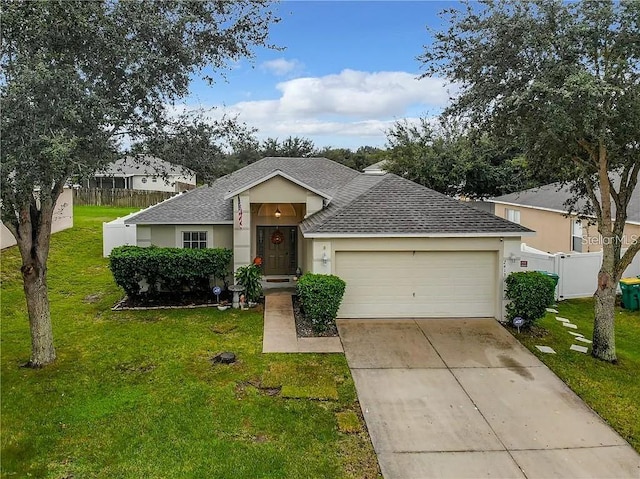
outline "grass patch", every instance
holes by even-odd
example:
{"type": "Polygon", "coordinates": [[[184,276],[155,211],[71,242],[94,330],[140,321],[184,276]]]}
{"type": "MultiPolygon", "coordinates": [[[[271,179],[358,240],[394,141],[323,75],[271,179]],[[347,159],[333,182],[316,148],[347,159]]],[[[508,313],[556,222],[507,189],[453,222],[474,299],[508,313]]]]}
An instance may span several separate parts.
{"type": "Polygon", "coordinates": [[[330,371],[325,371],[320,363],[300,363],[280,362],[271,365],[268,370],[262,377],[262,387],[267,388],[281,388],[281,396],[285,398],[303,398],[323,400],[338,400],[338,394],[336,380],[331,376],[330,371]]]}
{"type": "Polygon", "coordinates": [[[360,478],[380,476],[375,456],[367,434],[347,435],[339,432],[335,412],[357,408],[354,385],[343,355],[261,354],[263,323],[260,311],[221,311],[211,308],[189,310],[113,311],[109,310],[124,294],[115,284],[102,255],[101,223],[129,213],[129,208],[75,207],[74,228],[53,235],[49,265],[49,286],[57,362],[39,371],[20,367],[31,355],[28,323],[19,270],[19,253],[15,247],[2,252],[1,291],[2,306],[1,391],[1,472],[3,477],[162,478],[170,477],[297,478],[360,478]],[[280,369],[283,386],[306,388],[314,383],[334,386],[331,394],[324,392],[325,402],[302,398],[292,401],[250,385],[280,369]],[[239,361],[231,365],[212,365],[211,358],[220,351],[235,352],[239,361]]]}
{"type": "Polygon", "coordinates": [[[353,411],[343,411],[336,413],[336,417],[338,425],[339,432],[348,433],[354,433],[362,431],[362,425],[360,420],[357,414],[353,411]]]}
{"type": "Polygon", "coordinates": [[[563,380],[593,409],[602,417],[640,453],[640,382],[639,378],[640,366],[640,313],[628,311],[616,308],[616,345],[618,364],[611,364],[598,360],[587,354],[569,350],[572,344],[588,346],[591,353],[591,345],[576,341],[569,331],[581,333],[588,339],[592,339],[593,331],[593,299],[564,300],[557,308],[558,314],[549,313],[537,324],[548,332],[532,336],[524,331],[520,334],[514,332],[515,336],[563,380]],[[577,330],[565,328],[555,317],[560,316],[568,319],[578,326],[577,330]],[[557,354],[543,354],[536,349],[535,345],[544,345],[552,347],[557,354]]]}

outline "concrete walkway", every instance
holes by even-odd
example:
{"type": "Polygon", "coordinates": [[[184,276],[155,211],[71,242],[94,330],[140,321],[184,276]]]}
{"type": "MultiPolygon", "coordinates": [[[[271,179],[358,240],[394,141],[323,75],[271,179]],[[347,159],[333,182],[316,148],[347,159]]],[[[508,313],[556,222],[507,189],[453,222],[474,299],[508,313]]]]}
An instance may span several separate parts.
{"type": "Polygon", "coordinates": [[[343,352],[342,344],[339,337],[297,338],[292,301],[292,293],[288,291],[275,291],[265,295],[263,353],[326,353],[343,352]]]}
{"type": "Polygon", "coordinates": [[[501,478],[640,478],[640,456],[614,431],[543,364],[495,321],[496,320],[430,320],[372,321],[339,320],[338,326],[361,406],[385,479],[466,478],[492,477],[501,478]]]}

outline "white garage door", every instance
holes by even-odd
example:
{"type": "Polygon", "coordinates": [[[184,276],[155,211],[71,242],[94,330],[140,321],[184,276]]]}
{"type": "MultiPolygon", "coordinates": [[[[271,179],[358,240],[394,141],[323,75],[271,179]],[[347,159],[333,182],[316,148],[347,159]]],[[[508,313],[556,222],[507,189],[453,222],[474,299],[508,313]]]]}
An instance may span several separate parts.
{"type": "Polygon", "coordinates": [[[346,318],[460,317],[495,317],[496,297],[497,253],[493,252],[355,252],[337,251],[336,256],[336,274],[346,281],[347,286],[338,317],[346,318]]]}

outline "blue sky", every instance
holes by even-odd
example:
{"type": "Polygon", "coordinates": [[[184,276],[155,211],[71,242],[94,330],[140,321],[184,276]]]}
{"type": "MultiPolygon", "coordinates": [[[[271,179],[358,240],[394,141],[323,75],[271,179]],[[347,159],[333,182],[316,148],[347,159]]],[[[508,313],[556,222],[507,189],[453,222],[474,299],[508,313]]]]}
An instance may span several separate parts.
{"type": "Polygon", "coordinates": [[[193,81],[190,95],[185,102],[188,107],[216,108],[214,116],[227,112],[258,129],[260,138],[296,136],[311,138],[317,146],[349,147],[356,148],[363,145],[385,146],[384,132],[394,121],[406,118],[411,121],[421,116],[435,116],[447,104],[449,87],[443,79],[419,79],[420,65],[416,58],[430,41],[427,26],[439,28],[443,22],[437,12],[456,4],[452,2],[408,1],[286,1],[275,6],[282,22],[272,26],[270,42],[282,47],[282,51],[259,49],[253,61],[243,60],[226,72],[226,80],[219,78],[212,87],[201,81],[193,81]]]}

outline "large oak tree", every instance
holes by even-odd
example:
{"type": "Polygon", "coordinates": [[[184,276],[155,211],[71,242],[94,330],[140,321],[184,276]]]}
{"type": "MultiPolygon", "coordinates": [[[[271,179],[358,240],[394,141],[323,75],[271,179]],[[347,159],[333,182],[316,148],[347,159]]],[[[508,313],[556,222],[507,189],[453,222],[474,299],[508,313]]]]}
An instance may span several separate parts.
{"type": "Polygon", "coordinates": [[[434,33],[433,44],[426,46],[420,58],[426,68],[426,75],[441,75],[461,84],[461,91],[444,114],[466,121],[471,128],[491,132],[493,136],[522,146],[531,166],[539,170],[554,171],[572,181],[576,195],[586,197],[603,241],[603,260],[599,274],[595,300],[593,356],[608,361],[615,361],[614,311],[616,286],[624,271],[640,249],[639,238],[627,238],[628,250],[622,251],[627,209],[637,183],[640,166],[640,2],[588,1],[564,3],[558,0],[542,0],[519,2],[486,0],[479,3],[469,2],[462,8],[445,11],[449,27],[434,33]]]}
{"type": "Polygon", "coordinates": [[[70,175],[89,173],[115,157],[118,138],[126,135],[135,141],[167,121],[166,107],[187,93],[191,77],[198,72],[210,79],[232,62],[252,55],[253,48],[266,45],[269,26],[276,20],[266,0],[153,2],[141,0],[65,1],[18,1],[2,0],[1,5],[2,48],[0,64],[0,92],[2,104],[0,157],[2,220],[16,238],[22,261],[22,272],[32,340],[31,366],[38,367],[54,362],[55,355],[47,290],[47,262],[54,205],[70,175]]]}

